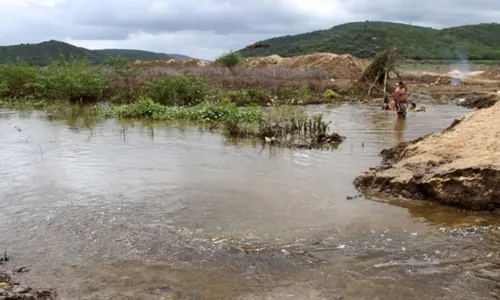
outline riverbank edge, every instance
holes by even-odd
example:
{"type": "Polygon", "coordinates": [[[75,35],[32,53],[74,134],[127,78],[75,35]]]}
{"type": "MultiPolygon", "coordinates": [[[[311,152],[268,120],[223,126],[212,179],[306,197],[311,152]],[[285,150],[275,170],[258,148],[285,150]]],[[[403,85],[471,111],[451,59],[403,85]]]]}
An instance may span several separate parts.
{"type": "Polygon", "coordinates": [[[3,300],[50,300],[57,299],[57,293],[55,289],[49,288],[45,288],[33,287],[26,285],[21,284],[16,280],[14,278],[16,274],[26,272],[30,270],[24,268],[20,268],[16,270],[9,272],[3,265],[0,269],[0,299],[3,300]]]}
{"type": "MultiPolygon", "coordinates": [[[[498,111],[500,95],[491,94],[484,100],[471,99],[458,105],[477,109],[455,120],[451,125],[440,133],[432,133],[419,138],[401,143],[392,148],[381,150],[382,161],[378,166],[372,167],[354,179],[353,184],[360,191],[364,193],[376,193],[388,198],[411,201],[415,200],[433,202],[466,210],[487,212],[500,215],[500,187],[495,183],[500,181],[500,170],[497,166],[480,163],[476,165],[460,168],[453,167],[453,158],[448,158],[431,155],[434,159],[420,161],[413,159],[420,154],[419,147],[437,136],[446,141],[447,135],[455,130],[457,126],[474,127],[468,123],[471,117],[478,112],[494,108],[498,111]]],[[[486,119],[480,122],[488,122],[486,119]]]]}

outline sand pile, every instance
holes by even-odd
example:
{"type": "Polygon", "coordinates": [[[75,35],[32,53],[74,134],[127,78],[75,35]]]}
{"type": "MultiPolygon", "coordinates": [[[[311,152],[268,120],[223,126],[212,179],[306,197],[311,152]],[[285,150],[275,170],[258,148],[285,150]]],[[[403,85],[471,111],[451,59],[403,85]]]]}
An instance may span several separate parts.
{"type": "Polygon", "coordinates": [[[349,54],[339,55],[331,53],[315,53],[315,54],[295,56],[287,58],[283,58],[278,55],[273,55],[265,57],[251,57],[245,59],[242,65],[246,67],[259,67],[278,66],[287,68],[302,69],[315,69],[327,71],[332,78],[353,79],[357,79],[366,67],[368,63],[349,54]]]}
{"type": "Polygon", "coordinates": [[[134,61],[134,65],[140,66],[155,67],[203,67],[208,65],[208,63],[204,61],[196,59],[192,59],[180,60],[171,59],[169,60],[148,60],[142,61],[138,60],[134,61]]]}
{"type": "Polygon", "coordinates": [[[440,133],[435,133],[416,140],[400,144],[394,148],[382,151],[383,161],[380,167],[373,168],[355,180],[355,185],[359,188],[383,193],[389,196],[399,196],[410,199],[428,200],[463,208],[482,210],[494,210],[500,207],[500,185],[496,184],[500,181],[500,102],[489,108],[475,111],[454,122],[451,127],[440,133]]]}
{"type": "Polygon", "coordinates": [[[467,75],[467,76],[471,76],[473,77],[477,76],[481,76],[484,72],[485,71],[470,71],[472,72],[468,72],[467,75]]]}
{"type": "Polygon", "coordinates": [[[447,76],[458,78],[463,77],[467,75],[467,73],[462,73],[461,71],[457,70],[453,70],[449,72],[444,75],[447,76]]]}
{"type": "Polygon", "coordinates": [[[484,71],[481,75],[481,77],[488,79],[500,79],[500,69],[491,69],[484,71]]]}
{"type": "Polygon", "coordinates": [[[308,69],[313,68],[326,70],[333,78],[353,79],[357,79],[367,66],[366,62],[349,54],[338,55],[331,53],[316,53],[314,54],[298,56],[284,59],[280,65],[286,67],[308,69]]]}
{"type": "Polygon", "coordinates": [[[245,58],[242,64],[242,66],[247,67],[258,67],[256,68],[262,67],[266,67],[280,64],[283,60],[282,56],[276,55],[269,55],[271,56],[261,57],[253,57],[245,58]]]}
{"type": "Polygon", "coordinates": [[[458,78],[473,77],[480,76],[484,75],[485,71],[476,71],[466,72],[462,72],[458,70],[453,70],[443,75],[448,76],[454,78],[458,78]]]}
{"type": "MultiPolygon", "coordinates": [[[[359,59],[349,54],[339,55],[331,53],[316,53],[314,54],[297,56],[288,58],[284,58],[278,55],[272,55],[264,57],[253,57],[245,58],[240,66],[245,67],[253,67],[257,68],[277,66],[286,68],[303,69],[315,69],[327,71],[330,77],[338,79],[357,79],[369,63],[365,60],[359,59]]],[[[158,60],[146,61],[135,60],[134,64],[138,66],[171,67],[203,67],[211,64],[204,61],[195,59],[181,60],[170,59],[166,61],[158,60]]],[[[213,65],[219,64],[214,61],[213,65]]]]}

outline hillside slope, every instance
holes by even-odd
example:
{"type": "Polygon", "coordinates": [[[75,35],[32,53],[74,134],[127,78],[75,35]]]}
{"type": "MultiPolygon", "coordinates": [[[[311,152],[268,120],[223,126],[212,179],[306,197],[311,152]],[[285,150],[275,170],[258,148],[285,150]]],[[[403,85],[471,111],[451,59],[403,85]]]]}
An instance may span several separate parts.
{"type": "Polygon", "coordinates": [[[361,58],[370,58],[376,53],[390,46],[395,45],[405,57],[416,59],[458,59],[466,57],[470,59],[500,59],[500,24],[484,24],[455,27],[440,30],[429,28],[389,22],[366,22],[349,23],[337,26],[327,30],[321,30],[303,34],[283,36],[261,41],[272,46],[268,48],[263,48],[250,51],[238,50],[245,56],[264,56],[272,54],[277,54],[281,56],[291,56],[309,54],[316,52],[330,52],[340,54],[348,53],[361,58]]]}
{"type": "Polygon", "coordinates": [[[98,63],[109,56],[121,56],[133,60],[168,60],[173,58],[178,60],[185,59],[189,59],[190,57],[177,54],[172,55],[163,53],[158,53],[140,50],[122,49],[113,49],[91,50],[54,40],[33,44],[24,44],[8,46],[0,46],[0,63],[5,63],[11,61],[18,60],[30,62],[39,65],[46,65],[52,59],[56,59],[62,57],[68,57],[72,56],[89,58],[93,63],[98,63]]]}
{"type": "Polygon", "coordinates": [[[56,59],[62,57],[68,57],[72,55],[79,57],[86,57],[95,62],[100,62],[103,58],[100,54],[92,52],[93,51],[84,48],[78,47],[65,43],[52,40],[50,41],[43,42],[36,44],[24,44],[8,46],[0,46],[0,63],[5,63],[11,61],[18,60],[30,62],[40,65],[45,65],[52,59],[56,59]]]}

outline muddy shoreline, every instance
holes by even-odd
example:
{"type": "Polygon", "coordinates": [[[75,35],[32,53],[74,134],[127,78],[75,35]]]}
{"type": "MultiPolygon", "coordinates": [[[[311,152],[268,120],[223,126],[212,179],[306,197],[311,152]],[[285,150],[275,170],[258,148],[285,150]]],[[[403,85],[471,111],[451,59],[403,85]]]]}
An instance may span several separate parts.
{"type": "Polygon", "coordinates": [[[56,299],[57,295],[56,291],[54,289],[46,288],[42,288],[32,287],[25,285],[20,284],[15,278],[17,274],[29,272],[29,269],[25,268],[19,268],[12,271],[8,271],[5,267],[0,267],[0,300],[49,300],[56,299]]]}
{"type": "Polygon", "coordinates": [[[433,133],[407,142],[403,142],[392,148],[381,151],[382,161],[380,165],[371,168],[363,174],[354,179],[354,184],[360,191],[380,193],[388,198],[399,198],[409,200],[423,200],[470,210],[500,212],[500,189],[496,184],[500,179],[500,168],[498,152],[498,137],[500,133],[498,128],[500,116],[500,104],[496,95],[490,95],[486,97],[471,98],[463,102],[467,108],[480,108],[455,121],[441,133],[433,133]]]}

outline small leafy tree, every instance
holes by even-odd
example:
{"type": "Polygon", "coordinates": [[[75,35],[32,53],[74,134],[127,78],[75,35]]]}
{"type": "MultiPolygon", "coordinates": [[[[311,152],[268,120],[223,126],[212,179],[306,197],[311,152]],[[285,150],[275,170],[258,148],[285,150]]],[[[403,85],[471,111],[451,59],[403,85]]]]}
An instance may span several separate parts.
{"type": "Polygon", "coordinates": [[[0,96],[15,98],[21,98],[27,96],[34,96],[39,97],[43,92],[44,87],[40,84],[41,72],[40,67],[32,65],[26,62],[15,61],[7,64],[0,64],[0,96]]]}
{"type": "Polygon", "coordinates": [[[156,103],[168,106],[194,106],[204,101],[208,93],[208,88],[202,77],[188,77],[183,75],[177,76],[166,75],[158,81],[149,83],[145,88],[144,93],[156,103]]]}
{"type": "Polygon", "coordinates": [[[90,60],[86,58],[71,58],[66,60],[52,61],[43,71],[43,75],[41,78],[41,83],[44,87],[45,93],[44,98],[51,99],[74,100],[93,101],[101,99],[108,85],[106,78],[102,75],[99,67],[92,64],[90,60]]]}
{"type": "Polygon", "coordinates": [[[238,53],[231,50],[221,56],[216,60],[221,63],[225,66],[229,68],[231,68],[239,64],[243,61],[243,59],[240,53],[238,53]]]}

